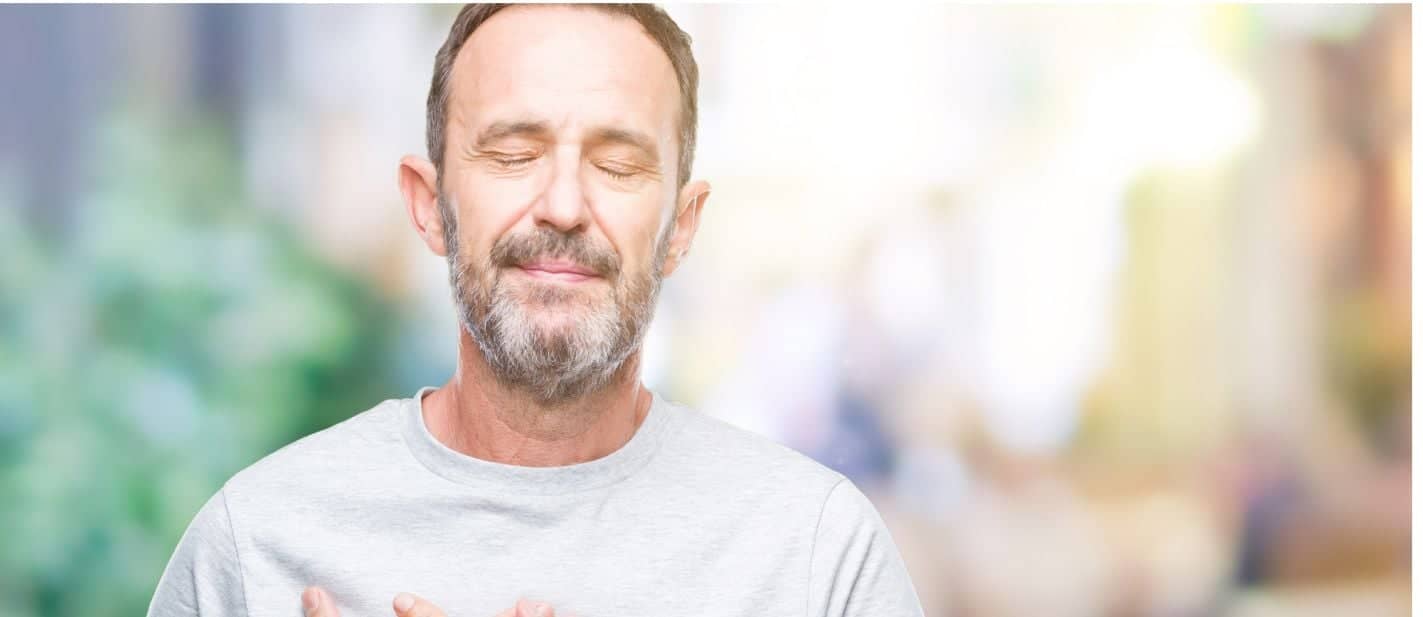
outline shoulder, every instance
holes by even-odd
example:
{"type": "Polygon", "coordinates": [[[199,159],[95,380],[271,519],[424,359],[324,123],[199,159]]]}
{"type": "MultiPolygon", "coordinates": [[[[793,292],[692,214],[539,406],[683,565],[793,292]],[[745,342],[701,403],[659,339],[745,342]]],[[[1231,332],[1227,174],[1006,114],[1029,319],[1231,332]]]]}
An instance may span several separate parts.
{"type": "Polygon", "coordinates": [[[680,417],[680,428],[670,443],[670,452],[664,454],[679,466],[747,490],[761,488],[785,495],[797,494],[820,505],[829,495],[832,489],[846,477],[798,451],[765,436],[680,404],[670,403],[669,407],[680,417]]]}
{"type": "Polygon", "coordinates": [[[340,489],[342,484],[353,480],[388,463],[403,445],[398,423],[405,401],[401,399],[388,399],[339,423],[296,440],[265,456],[233,475],[224,485],[229,505],[274,495],[296,495],[340,489]]]}

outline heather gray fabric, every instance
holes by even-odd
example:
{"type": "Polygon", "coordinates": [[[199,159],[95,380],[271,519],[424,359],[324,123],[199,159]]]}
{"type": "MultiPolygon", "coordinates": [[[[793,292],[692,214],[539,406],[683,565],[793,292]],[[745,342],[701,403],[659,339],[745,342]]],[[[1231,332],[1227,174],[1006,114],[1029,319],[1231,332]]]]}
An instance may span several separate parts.
{"type": "Polygon", "coordinates": [[[387,401],[344,422],[294,442],[236,474],[199,511],[182,538],[160,580],[148,616],[301,616],[300,593],[309,584],[323,585],[334,597],[344,617],[393,617],[391,598],[400,591],[416,592],[441,606],[449,617],[493,617],[523,596],[584,617],[922,616],[922,611],[902,561],[880,517],[860,490],[841,475],[788,448],[656,396],[639,430],[622,448],[600,459],[570,466],[537,468],[501,464],[463,455],[444,446],[429,433],[418,405],[429,387],[410,398],[387,401]]]}

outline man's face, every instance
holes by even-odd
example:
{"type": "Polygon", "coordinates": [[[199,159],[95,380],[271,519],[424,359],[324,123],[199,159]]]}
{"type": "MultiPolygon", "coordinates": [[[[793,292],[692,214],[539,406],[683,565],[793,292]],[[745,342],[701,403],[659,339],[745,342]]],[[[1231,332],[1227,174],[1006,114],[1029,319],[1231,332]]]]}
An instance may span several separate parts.
{"type": "Polygon", "coordinates": [[[667,250],[672,210],[675,204],[680,92],[670,61],[634,20],[587,9],[560,7],[509,7],[492,16],[467,42],[454,62],[440,201],[450,214],[445,233],[454,294],[464,325],[500,379],[549,403],[571,399],[605,384],[638,345],[652,315],[667,250]]]}

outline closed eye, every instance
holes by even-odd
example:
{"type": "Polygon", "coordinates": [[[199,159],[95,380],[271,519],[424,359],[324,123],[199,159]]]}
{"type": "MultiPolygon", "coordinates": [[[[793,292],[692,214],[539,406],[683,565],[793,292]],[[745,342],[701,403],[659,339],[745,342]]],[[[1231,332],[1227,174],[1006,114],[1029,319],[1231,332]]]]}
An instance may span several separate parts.
{"type": "Polygon", "coordinates": [[[621,180],[632,177],[636,172],[631,171],[627,172],[599,165],[597,167],[600,171],[613,178],[621,180]]]}
{"type": "Polygon", "coordinates": [[[535,160],[534,157],[526,157],[506,158],[496,157],[491,159],[498,165],[507,169],[513,169],[527,164],[535,160]]]}

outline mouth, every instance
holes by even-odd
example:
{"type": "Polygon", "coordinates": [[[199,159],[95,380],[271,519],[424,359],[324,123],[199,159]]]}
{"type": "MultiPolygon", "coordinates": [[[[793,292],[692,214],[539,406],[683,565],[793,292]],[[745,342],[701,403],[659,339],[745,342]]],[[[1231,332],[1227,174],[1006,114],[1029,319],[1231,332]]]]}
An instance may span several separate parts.
{"type": "Polygon", "coordinates": [[[517,269],[526,275],[539,280],[572,283],[587,282],[601,277],[594,270],[571,261],[563,260],[535,260],[526,263],[515,265],[517,269]]]}

